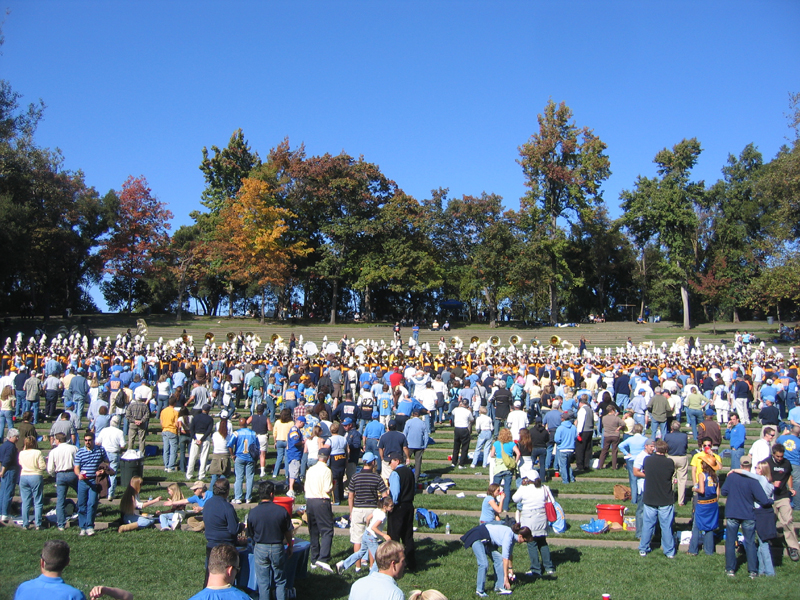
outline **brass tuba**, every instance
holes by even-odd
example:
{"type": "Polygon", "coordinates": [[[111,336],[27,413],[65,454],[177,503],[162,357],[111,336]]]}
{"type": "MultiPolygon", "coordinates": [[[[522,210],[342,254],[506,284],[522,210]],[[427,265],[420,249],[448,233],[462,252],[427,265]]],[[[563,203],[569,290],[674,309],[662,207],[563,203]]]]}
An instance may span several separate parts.
{"type": "Polygon", "coordinates": [[[478,344],[480,341],[479,337],[477,336],[472,336],[470,339],[471,344],[478,344]]]}
{"type": "Polygon", "coordinates": [[[550,339],[550,345],[553,346],[560,346],[561,344],[561,338],[556,335],[552,335],[550,339]]]}
{"type": "Polygon", "coordinates": [[[491,336],[489,342],[491,346],[495,347],[499,346],[501,341],[499,337],[500,336],[495,335],[491,336]]]}
{"type": "Polygon", "coordinates": [[[204,337],[204,339],[208,341],[209,343],[213,343],[215,338],[215,334],[212,332],[207,332],[204,337]]]}
{"type": "Polygon", "coordinates": [[[515,334],[509,337],[509,344],[517,346],[521,341],[521,337],[515,334]]]}
{"type": "Polygon", "coordinates": [[[226,338],[229,343],[234,341],[236,338],[236,334],[233,332],[229,332],[226,334],[226,338]]]}

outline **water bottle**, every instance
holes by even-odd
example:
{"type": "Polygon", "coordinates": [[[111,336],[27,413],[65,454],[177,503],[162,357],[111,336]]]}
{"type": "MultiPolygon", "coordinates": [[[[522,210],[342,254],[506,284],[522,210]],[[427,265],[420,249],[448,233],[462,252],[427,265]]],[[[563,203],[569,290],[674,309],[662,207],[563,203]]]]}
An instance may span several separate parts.
{"type": "Polygon", "coordinates": [[[446,524],[445,532],[448,536],[450,534],[451,530],[449,522],[447,523],[446,524]]]}

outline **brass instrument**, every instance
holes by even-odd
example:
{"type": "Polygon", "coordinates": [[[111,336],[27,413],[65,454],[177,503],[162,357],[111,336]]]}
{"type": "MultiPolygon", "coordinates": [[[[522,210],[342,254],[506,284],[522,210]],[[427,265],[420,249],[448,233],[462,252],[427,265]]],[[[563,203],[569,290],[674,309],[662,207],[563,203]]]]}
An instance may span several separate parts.
{"type": "Polygon", "coordinates": [[[553,335],[550,339],[550,345],[553,346],[557,346],[561,345],[561,339],[558,335],[553,335]]]}
{"type": "Polygon", "coordinates": [[[495,335],[491,336],[489,342],[491,346],[496,347],[500,345],[500,340],[499,336],[495,335]]]}
{"type": "Polygon", "coordinates": [[[511,336],[510,335],[509,342],[510,344],[515,346],[519,344],[521,341],[521,337],[515,334],[511,336]]]}
{"type": "Polygon", "coordinates": [[[479,337],[477,336],[472,336],[470,339],[471,344],[478,344],[480,341],[479,337]]]}
{"type": "Polygon", "coordinates": [[[271,343],[274,344],[276,341],[281,339],[281,338],[277,333],[273,333],[270,339],[271,339],[271,343]]]}
{"type": "Polygon", "coordinates": [[[213,343],[213,342],[215,338],[215,334],[212,332],[207,332],[204,337],[204,339],[208,341],[209,343],[213,343]]]}
{"type": "Polygon", "coordinates": [[[236,334],[233,332],[229,332],[226,334],[226,338],[229,343],[234,341],[236,338],[236,334]]]}

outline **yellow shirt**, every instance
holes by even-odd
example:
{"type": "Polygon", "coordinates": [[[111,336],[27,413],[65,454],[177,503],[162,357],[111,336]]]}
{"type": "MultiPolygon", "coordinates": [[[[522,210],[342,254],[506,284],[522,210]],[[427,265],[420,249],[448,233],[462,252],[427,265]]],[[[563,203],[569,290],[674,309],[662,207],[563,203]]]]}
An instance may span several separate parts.
{"type": "Polygon", "coordinates": [[[305,499],[329,499],[333,488],[331,471],[324,462],[316,462],[318,463],[309,468],[306,473],[306,480],[304,486],[305,499]]]}
{"type": "Polygon", "coordinates": [[[29,449],[28,450],[24,450],[19,453],[19,463],[21,467],[20,476],[38,475],[42,476],[46,474],[46,462],[40,449],[29,449]]]}
{"type": "Polygon", "coordinates": [[[170,406],[163,409],[160,416],[160,420],[163,432],[168,432],[177,434],[177,421],[179,412],[170,406]]]}
{"type": "Polygon", "coordinates": [[[273,428],[274,441],[287,441],[289,432],[294,425],[294,421],[290,421],[286,423],[280,421],[276,421],[273,428]]]}

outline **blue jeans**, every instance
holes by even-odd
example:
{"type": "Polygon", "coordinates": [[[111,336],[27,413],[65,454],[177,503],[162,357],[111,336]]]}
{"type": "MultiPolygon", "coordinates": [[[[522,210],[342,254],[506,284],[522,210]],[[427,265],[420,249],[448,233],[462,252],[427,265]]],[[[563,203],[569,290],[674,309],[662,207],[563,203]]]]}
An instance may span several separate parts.
{"type": "Polygon", "coordinates": [[[0,515],[8,516],[16,484],[17,469],[7,469],[0,480],[0,515]]]}
{"type": "Polygon", "coordinates": [[[95,484],[93,479],[82,479],[78,481],[78,516],[79,526],[81,530],[94,528],[95,518],[99,501],[100,488],[95,484]]]}
{"type": "Polygon", "coordinates": [[[156,400],[156,418],[160,420],[160,415],[163,410],[167,407],[169,396],[158,396],[156,400]]]}
{"type": "Polygon", "coordinates": [[[624,394],[618,393],[615,398],[616,402],[620,409],[620,410],[624,411],[627,407],[629,402],[629,394],[624,394]]]}
{"type": "Polygon", "coordinates": [[[367,559],[370,554],[373,558],[373,565],[369,572],[378,571],[377,564],[374,560],[379,544],[378,538],[370,536],[366,530],[362,536],[362,537],[360,550],[350,555],[344,562],[344,570],[348,569],[358,561],[361,560],[367,559]]]}
{"type": "Polygon", "coordinates": [[[542,567],[546,572],[555,570],[553,565],[549,548],[546,536],[543,535],[534,537],[532,542],[526,543],[530,561],[530,569],[535,575],[542,576],[542,567]],[[540,552],[541,554],[541,562],[540,559],[540,552]]]}
{"type": "Polygon", "coordinates": [[[726,529],[725,552],[726,571],[735,571],[737,563],[736,547],[736,543],[739,527],[741,527],[745,540],[745,548],[747,560],[748,573],[758,573],[758,561],[756,544],[755,540],[756,536],[755,531],[755,520],[743,520],[727,517],[726,522],[726,529]]]}
{"type": "Polygon", "coordinates": [[[82,428],[82,419],[83,411],[85,404],[85,397],[81,397],[79,398],[72,398],[76,405],[74,411],[77,417],[78,428],[82,428]]]}
{"type": "Polygon", "coordinates": [[[557,451],[558,459],[558,466],[563,483],[568,484],[575,481],[574,475],[570,463],[575,451],[570,450],[565,451],[557,451]]]}
{"type": "Polygon", "coordinates": [[[39,399],[32,401],[26,401],[26,405],[25,410],[31,412],[32,412],[33,416],[32,421],[33,425],[38,423],[39,406],[39,399]]]}
{"type": "Polygon", "coordinates": [[[631,489],[631,500],[633,504],[638,504],[638,492],[637,479],[633,472],[633,466],[634,458],[630,458],[625,460],[625,465],[629,475],[629,485],[631,489]]]}
{"type": "Polygon", "coordinates": [[[21,417],[27,406],[26,397],[26,392],[23,390],[15,390],[16,401],[15,416],[17,419],[21,419],[21,417]]]}
{"type": "Polygon", "coordinates": [[[655,528],[656,522],[660,523],[661,531],[661,546],[665,555],[669,557],[675,555],[675,543],[673,531],[674,509],[674,505],[661,506],[657,507],[643,504],[643,529],[639,546],[639,551],[650,552],[650,544],[655,528]]]}
{"type": "Polygon", "coordinates": [[[698,409],[688,409],[687,407],[686,411],[687,417],[687,421],[692,430],[693,439],[697,440],[698,438],[697,430],[698,424],[704,420],[704,415],[702,410],[698,409]]]}
{"type": "Polygon", "coordinates": [[[532,460],[532,464],[535,464],[538,458],[538,470],[541,481],[544,482],[546,481],[546,456],[547,452],[546,448],[533,448],[531,460],[532,460]]]}
{"type": "MultiPolygon", "coordinates": [[[[472,549],[477,561],[478,566],[476,591],[485,592],[485,584],[488,571],[488,561],[486,549],[483,541],[479,540],[472,543],[472,549]]],[[[491,550],[491,556],[493,561],[496,578],[496,589],[503,588],[505,579],[503,569],[503,561],[501,553],[496,550],[491,550]]]]}
{"type": "Polygon", "coordinates": [[[285,547],[281,544],[255,544],[253,552],[255,563],[255,572],[259,590],[259,600],[270,600],[272,587],[275,586],[276,600],[285,600],[286,577],[284,572],[285,562],[285,547]]]}
{"type": "Polygon", "coordinates": [[[13,428],[13,418],[14,414],[12,410],[2,410],[0,413],[0,440],[5,440],[5,431],[6,427],[13,428]]]}
{"type": "Polygon", "coordinates": [[[57,499],[56,503],[57,523],[57,527],[66,527],[65,503],[68,490],[71,489],[77,494],[77,489],[78,477],[72,472],[61,472],[56,474],[56,483],[57,499]]]}
{"type": "Polygon", "coordinates": [[[546,463],[545,468],[548,470],[554,467],[554,465],[557,466],[557,460],[554,455],[553,451],[555,447],[555,443],[549,440],[546,450],[546,463]]]}
{"type": "Polygon", "coordinates": [[[37,527],[41,526],[42,519],[43,497],[43,477],[40,475],[26,475],[20,477],[20,491],[22,503],[22,512],[23,528],[27,528],[29,524],[29,515],[31,502],[33,503],[34,509],[34,522],[37,527]]]}
{"type": "Polygon", "coordinates": [[[251,460],[246,460],[237,457],[234,462],[235,476],[235,500],[241,500],[243,478],[246,478],[246,493],[245,500],[249,503],[251,499],[254,475],[255,471],[255,463],[251,460]]]}
{"type": "Polygon", "coordinates": [[[771,553],[770,545],[768,541],[763,541],[759,539],[758,542],[757,552],[758,560],[758,571],[759,575],[774,576],[775,574],[771,553]]]}
{"type": "Polygon", "coordinates": [[[502,485],[504,492],[503,511],[508,511],[511,497],[511,487],[512,475],[511,471],[506,470],[494,475],[493,483],[502,485]]]}
{"type": "MultiPolygon", "coordinates": [[[[273,472],[273,478],[277,478],[282,466],[284,466],[284,462],[285,458],[287,443],[286,441],[276,441],[276,458],[274,467],[273,472]]],[[[288,477],[288,472],[286,474],[288,477]]]]}
{"type": "Polygon", "coordinates": [[[731,469],[736,469],[740,468],[740,458],[744,455],[745,451],[744,447],[731,450],[731,469]]]}
{"type": "Polygon", "coordinates": [[[651,419],[651,432],[653,437],[655,438],[657,430],[661,432],[661,439],[663,439],[666,434],[666,421],[662,422],[651,419]]]}
{"type": "Polygon", "coordinates": [[[176,433],[168,432],[162,432],[163,446],[163,460],[165,468],[174,469],[176,464],[178,447],[178,437],[176,433]]]}
{"type": "Polygon", "coordinates": [[[706,555],[711,555],[715,553],[714,530],[701,532],[697,527],[696,524],[693,524],[692,533],[688,553],[695,555],[699,553],[699,549],[701,534],[702,532],[703,549],[706,555]]]}
{"type": "Polygon", "coordinates": [[[487,458],[486,456],[491,446],[492,434],[491,430],[484,430],[479,433],[473,455],[472,467],[477,467],[479,462],[481,467],[487,466],[487,458]]]}
{"type": "Polygon", "coordinates": [[[133,514],[128,514],[123,516],[122,520],[124,524],[137,523],[139,528],[145,528],[154,525],[156,519],[133,514]]]}

